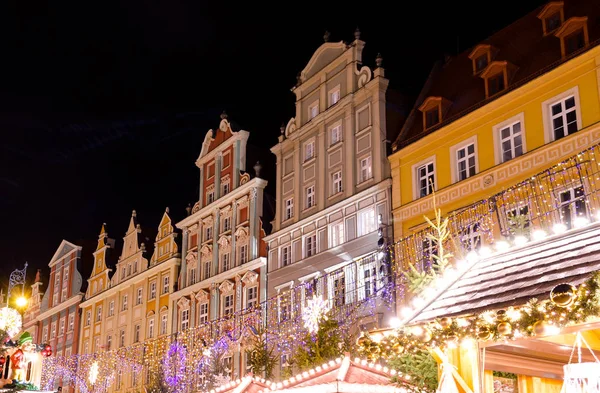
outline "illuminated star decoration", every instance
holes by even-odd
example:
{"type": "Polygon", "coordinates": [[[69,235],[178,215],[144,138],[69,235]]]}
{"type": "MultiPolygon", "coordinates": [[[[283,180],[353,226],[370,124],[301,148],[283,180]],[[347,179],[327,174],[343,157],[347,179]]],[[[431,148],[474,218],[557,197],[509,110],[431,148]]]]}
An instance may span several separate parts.
{"type": "Polygon", "coordinates": [[[327,301],[326,301],[320,296],[314,296],[312,299],[308,300],[307,304],[303,311],[302,316],[303,321],[305,326],[310,333],[315,333],[318,331],[321,320],[326,320],[328,319],[327,315],[326,315],[330,308],[327,301]]]}
{"type": "Polygon", "coordinates": [[[4,307],[0,309],[0,330],[5,331],[7,335],[11,338],[15,336],[21,330],[22,324],[22,319],[20,314],[17,310],[8,307],[4,307]]]}

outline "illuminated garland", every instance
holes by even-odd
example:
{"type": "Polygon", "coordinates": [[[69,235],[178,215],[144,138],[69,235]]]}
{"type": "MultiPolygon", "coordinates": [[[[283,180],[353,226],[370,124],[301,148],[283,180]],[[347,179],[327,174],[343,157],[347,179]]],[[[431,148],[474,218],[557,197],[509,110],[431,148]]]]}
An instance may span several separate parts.
{"type": "Polygon", "coordinates": [[[186,376],[187,352],[186,347],[176,340],[171,345],[168,350],[163,359],[164,380],[172,393],[180,393],[185,391],[186,383],[185,384],[186,376]]]}
{"type": "Polygon", "coordinates": [[[491,341],[502,341],[534,336],[557,334],[562,327],[584,322],[600,316],[600,272],[595,272],[587,281],[576,288],[569,284],[560,284],[552,290],[549,300],[543,301],[533,298],[523,306],[519,308],[510,307],[504,310],[485,311],[476,315],[456,318],[446,317],[439,318],[432,322],[420,325],[408,326],[382,334],[377,333],[362,335],[358,341],[360,353],[372,360],[380,358],[389,358],[408,352],[416,353],[417,351],[432,348],[452,348],[468,340],[491,341]]]}

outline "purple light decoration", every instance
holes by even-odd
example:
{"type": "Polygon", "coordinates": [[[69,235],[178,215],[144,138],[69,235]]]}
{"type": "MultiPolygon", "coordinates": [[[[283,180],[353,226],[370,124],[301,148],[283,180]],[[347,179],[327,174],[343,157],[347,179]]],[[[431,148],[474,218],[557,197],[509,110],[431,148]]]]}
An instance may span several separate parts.
{"type": "Polygon", "coordinates": [[[186,375],[187,351],[186,347],[176,340],[170,346],[162,361],[165,382],[173,393],[180,393],[186,390],[184,382],[186,375]]]}

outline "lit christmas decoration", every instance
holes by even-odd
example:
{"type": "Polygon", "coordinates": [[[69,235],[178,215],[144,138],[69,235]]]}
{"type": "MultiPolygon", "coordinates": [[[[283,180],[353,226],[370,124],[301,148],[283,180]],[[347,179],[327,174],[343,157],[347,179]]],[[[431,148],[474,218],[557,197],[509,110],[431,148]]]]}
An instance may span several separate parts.
{"type": "Polygon", "coordinates": [[[327,313],[330,309],[327,301],[320,296],[314,296],[313,298],[308,300],[307,304],[303,311],[302,318],[304,325],[310,333],[316,333],[319,327],[319,323],[323,320],[328,320],[327,313]]]}
{"type": "Polygon", "coordinates": [[[96,361],[94,361],[91,366],[90,369],[88,379],[92,386],[94,385],[98,377],[99,373],[98,362],[96,361]]]}
{"type": "Polygon", "coordinates": [[[6,307],[0,308],[0,330],[5,331],[9,338],[11,338],[18,334],[21,329],[22,325],[22,319],[20,313],[16,310],[12,308],[6,307]]]}

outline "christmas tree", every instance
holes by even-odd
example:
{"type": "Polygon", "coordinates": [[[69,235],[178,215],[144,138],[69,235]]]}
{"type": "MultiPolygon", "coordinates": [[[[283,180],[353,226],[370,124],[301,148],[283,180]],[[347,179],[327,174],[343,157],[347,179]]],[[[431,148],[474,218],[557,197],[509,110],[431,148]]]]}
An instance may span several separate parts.
{"type": "Polygon", "coordinates": [[[248,352],[248,362],[252,372],[256,376],[261,376],[266,379],[272,378],[273,374],[273,370],[278,359],[273,355],[274,349],[273,345],[270,345],[268,341],[265,329],[259,329],[252,339],[252,345],[248,352]]]}

